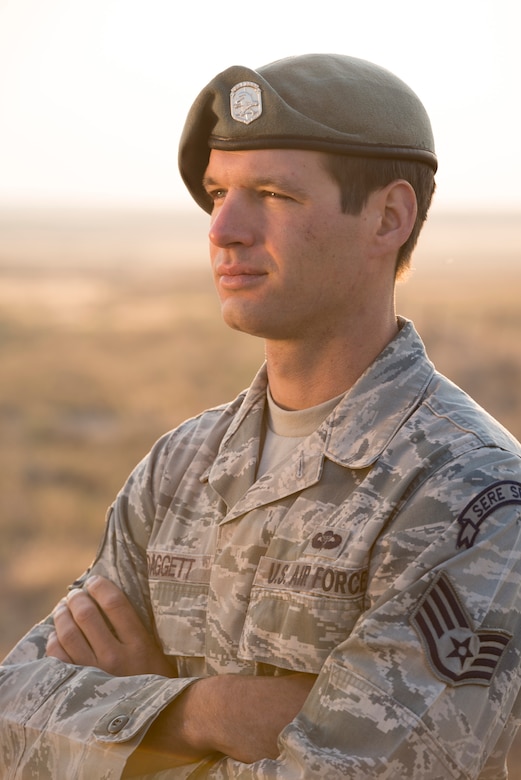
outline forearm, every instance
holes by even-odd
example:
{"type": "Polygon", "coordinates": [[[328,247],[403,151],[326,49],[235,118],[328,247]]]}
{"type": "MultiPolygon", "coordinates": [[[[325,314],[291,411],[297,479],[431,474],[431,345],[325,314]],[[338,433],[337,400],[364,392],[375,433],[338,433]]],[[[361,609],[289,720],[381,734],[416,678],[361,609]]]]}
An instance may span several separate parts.
{"type": "Polygon", "coordinates": [[[96,668],[64,664],[53,657],[2,666],[0,677],[0,753],[18,778],[33,769],[38,775],[61,780],[71,777],[83,780],[99,777],[100,761],[107,776],[120,777],[127,760],[139,743],[141,736],[166,705],[176,697],[191,680],[175,680],[155,675],[139,675],[115,678],[96,668]]]}
{"type": "Polygon", "coordinates": [[[200,760],[210,755],[220,753],[246,763],[250,763],[263,758],[275,758],[278,754],[277,740],[280,733],[294,718],[301,708],[315,680],[315,675],[293,674],[280,677],[254,677],[238,675],[222,675],[201,679],[189,687],[163,711],[149,729],[140,747],[129,760],[124,777],[131,777],[146,771],[156,771],[200,760]]]}

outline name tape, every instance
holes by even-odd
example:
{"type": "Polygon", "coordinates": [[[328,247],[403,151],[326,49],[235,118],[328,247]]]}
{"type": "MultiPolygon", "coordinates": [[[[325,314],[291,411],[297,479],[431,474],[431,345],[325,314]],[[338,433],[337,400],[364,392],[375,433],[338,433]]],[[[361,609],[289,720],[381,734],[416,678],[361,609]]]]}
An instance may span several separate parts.
{"type": "Polygon", "coordinates": [[[147,550],[148,574],[150,579],[182,582],[203,583],[209,583],[213,557],[206,555],[197,555],[189,556],[176,554],[172,552],[147,550]]]}

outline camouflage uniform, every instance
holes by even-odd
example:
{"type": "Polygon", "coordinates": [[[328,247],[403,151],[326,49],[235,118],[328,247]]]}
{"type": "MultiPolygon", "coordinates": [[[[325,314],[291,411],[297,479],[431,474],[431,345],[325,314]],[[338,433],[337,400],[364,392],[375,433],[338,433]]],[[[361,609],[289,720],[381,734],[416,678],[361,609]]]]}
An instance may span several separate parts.
{"type": "Polygon", "coordinates": [[[503,763],[519,717],[520,655],[520,563],[521,447],[463,393],[434,370],[411,323],[405,322],[400,332],[324,422],[279,468],[254,481],[267,385],[264,368],[246,393],[227,406],[209,410],[162,438],[133,473],[111,509],[105,537],[92,571],[108,576],[126,591],[177,667],[178,679],[144,676],[116,678],[94,669],[70,666],[53,659],[42,659],[49,622],[35,628],[10,655],[0,677],[0,757],[3,778],[117,778],[149,721],[196,677],[221,673],[276,675],[299,670],[319,675],[301,714],[281,733],[279,759],[247,764],[221,757],[155,775],[159,778],[345,778],[486,779],[507,777],[503,763]]]}

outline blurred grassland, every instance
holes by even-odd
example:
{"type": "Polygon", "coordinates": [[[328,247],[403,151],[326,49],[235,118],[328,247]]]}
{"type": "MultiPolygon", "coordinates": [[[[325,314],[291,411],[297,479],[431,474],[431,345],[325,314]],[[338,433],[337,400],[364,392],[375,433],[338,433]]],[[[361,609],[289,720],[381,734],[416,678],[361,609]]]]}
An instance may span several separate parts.
{"type": "MultiPolygon", "coordinates": [[[[45,616],[66,587],[91,561],[102,533],[106,510],[129,472],[161,434],[204,408],[228,400],[248,384],[262,360],[262,343],[223,326],[206,261],[206,216],[195,214],[1,212],[0,217],[0,593],[0,651],[1,655],[38,619],[45,616]]],[[[408,279],[398,285],[398,312],[414,320],[437,367],[474,397],[521,439],[521,215],[490,216],[432,215],[422,235],[408,279]]]]}

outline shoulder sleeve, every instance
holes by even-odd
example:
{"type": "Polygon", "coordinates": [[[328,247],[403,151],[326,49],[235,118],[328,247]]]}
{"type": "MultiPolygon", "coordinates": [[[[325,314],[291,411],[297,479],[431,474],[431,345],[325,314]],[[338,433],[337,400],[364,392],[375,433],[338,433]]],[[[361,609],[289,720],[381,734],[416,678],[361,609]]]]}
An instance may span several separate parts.
{"type": "MultiPolygon", "coordinates": [[[[9,767],[9,777],[43,776],[57,778],[119,778],[129,756],[139,743],[148,726],[166,705],[191,683],[192,679],[172,679],[156,676],[113,677],[97,669],[69,665],[45,656],[46,640],[53,627],[50,616],[30,631],[8,655],[0,669],[0,763],[3,771],[9,767]]],[[[146,542],[155,516],[156,495],[161,479],[161,472],[173,443],[170,435],[158,442],[152,451],[135,469],[109,511],[103,541],[89,573],[97,572],[111,579],[129,595],[145,624],[151,627],[146,570],[146,542]]],[[[74,585],[81,586],[87,572],[74,585]]]]}
{"type": "MultiPolygon", "coordinates": [[[[97,669],[64,664],[56,659],[45,657],[46,640],[53,626],[51,616],[30,631],[9,654],[0,668],[0,765],[3,771],[8,766],[11,778],[39,776],[85,780],[119,778],[129,756],[138,745],[150,724],[168,703],[193,682],[194,678],[168,678],[152,675],[124,677],[113,677],[97,669]]],[[[92,566],[73,585],[80,588],[88,574],[100,574],[112,580],[126,593],[146,626],[153,632],[147,573],[146,548],[151,531],[164,517],[163,495],[172,495],[176,484],[202,447],[210,460],[231,418],[224,407],[218,407],[186,422],[174,431],[162,437],[132,473],[109,510],[103,539],[92,566]]]]}

